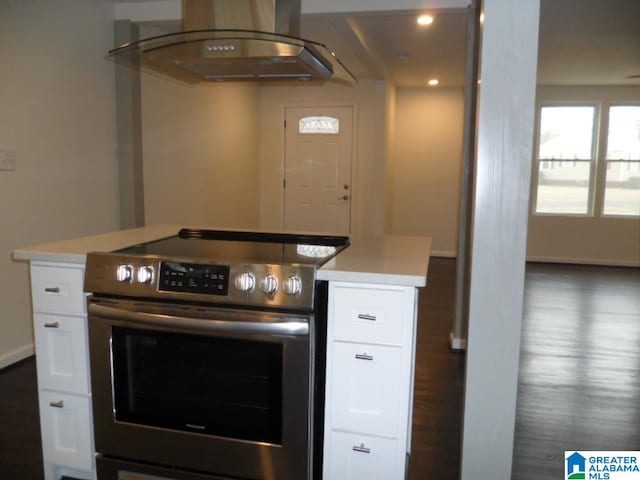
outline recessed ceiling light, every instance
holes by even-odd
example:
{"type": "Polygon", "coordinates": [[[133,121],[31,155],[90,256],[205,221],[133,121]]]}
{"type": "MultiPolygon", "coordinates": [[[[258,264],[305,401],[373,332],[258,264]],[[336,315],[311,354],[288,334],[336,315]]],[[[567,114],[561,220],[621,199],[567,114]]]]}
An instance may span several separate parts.
{"type": "Polygon", "coordinates": [[[431,79],[427,82],[429,86],[437,86],[439,84],[439,80],[437,79],[431,79]]]}
{"type": "Polygon", "coordinates": [[[434,19],[431,15],[420,15],[417,19],[417,23],[420,25],[429,25],[433,23],[434,19]]]}

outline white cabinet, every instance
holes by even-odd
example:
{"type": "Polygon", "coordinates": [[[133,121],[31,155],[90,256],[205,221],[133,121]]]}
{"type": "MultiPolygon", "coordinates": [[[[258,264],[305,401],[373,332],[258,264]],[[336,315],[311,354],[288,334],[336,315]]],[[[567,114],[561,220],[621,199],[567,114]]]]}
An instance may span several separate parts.
{"type": "Polygon", "coordinates": [[[386,480],[397,478],[396,460],[398,455],[397,440],[337,431],[333,431],[328,438],[330,449],[331,462],[325,463],[325,468],[329,469],[325,473],[325,478],[340,480],[386,480]]]}
{"type": "Polygon", "coordinates": [[[401,383],[401,348],[336,341],[333,345],[332,380],[334,385],[341,387],[333,389],[330,402],[333,418],[333,424],[350,431],[394,436],[398,435],[398,413],[400,405],[399,395],[401,383]]]}
{"type": "Polygon", "coordinates": [[[93,468],[92,463],[91,433],[88,422],[90,418],[90,398],[76,395],[71,395],[53,391],[41,390],[39,394],[39,401],[41,421],[41,432],[43,440],[43,456],[47,462],[57,465],[90,472],[93,468]]]}
{"type": "Polygon", "coordinates": [[[71,475],[76,478],[93,479],[95,475],[88,351],[86,300],[83,291],[84,265],[42,262],[31,262],[31,282],[40,414],[40,419],[45,476],[45,480],[58,480],[64,475],[71,475]]]}
{"type": "Polygon", "coordinates": [[[410,452],[410,438],[413,391],[417,295],[416,288],[396,286],[339,282],[330,282],[327,334],[327,370],[323,472],[323,480],[363,479],[400,480],[405,478],[407,456],[410,452]]]}
{"type": "Polygon", "coordinates": [[[333,295],[334,326],[334,340],[357,341],[361,343],[378,343],[389,345],[401,346],[403,341],[403,323],[405,319],[405,290],[374,287],[365,288],[356,286],[359,284],[334,284],[332,291],[333,295]]]}
{"type": "Polygon", "coordinates": [[[87,345],[86,318],[82,317],[34,313],[34,334],[37,347],[37,369],[39,388],[82,394],[89,394],[88,350],[87,345]]]}
{"type": "Polygon", "coordinates": [[[34,263],[31,267],[31,277],[33,308],[35,312],[61,313],[63,314],[82,315],[86,313],[86,305],[83,290],[84,269],[83,265],[75,265],[34,263]]]}

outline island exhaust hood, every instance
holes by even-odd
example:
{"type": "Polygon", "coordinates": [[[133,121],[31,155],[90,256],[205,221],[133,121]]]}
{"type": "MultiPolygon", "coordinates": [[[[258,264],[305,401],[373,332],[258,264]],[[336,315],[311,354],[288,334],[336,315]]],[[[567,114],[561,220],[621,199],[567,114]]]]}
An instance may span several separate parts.
{"type": "Polygon", "coordinates": [[[187,84],[222,81],[315,80],[323,81],[331,79],[352,84],[357,80],[324,44],[297,37],[300,33],[300,0],[182,0],[183,31],[154,37],[123,45],[108,52],[108,56],[117,62],[172,78],[187,84]]]}

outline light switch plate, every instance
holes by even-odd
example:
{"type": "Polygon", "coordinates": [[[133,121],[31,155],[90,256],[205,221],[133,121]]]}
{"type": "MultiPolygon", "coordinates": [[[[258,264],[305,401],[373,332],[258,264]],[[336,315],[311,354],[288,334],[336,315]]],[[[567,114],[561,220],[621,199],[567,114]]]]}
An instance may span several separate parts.
{"type": "Polygon", "coordinates": [[[16,151],[14,150],[4,148],[0,148],[0,171],[16,171],[16,151]]]}

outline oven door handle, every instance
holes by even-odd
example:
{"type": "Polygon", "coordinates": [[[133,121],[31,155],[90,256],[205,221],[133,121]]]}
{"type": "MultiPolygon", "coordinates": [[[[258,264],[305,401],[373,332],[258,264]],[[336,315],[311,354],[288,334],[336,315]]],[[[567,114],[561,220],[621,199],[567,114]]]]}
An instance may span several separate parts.
{"type": "Polygon", "coordinates": [[[202,318],[193,318],[134,311],[95,304],[89,304],[89,313],[103,318],[162,327],[186,329],[207,332],[217,332],[231,334],[258,334],[300,336],[309,335],[309,323],[296,316],[298,321],[277,321],[253,322],[230,320],[221,320],[202,318]]]}

